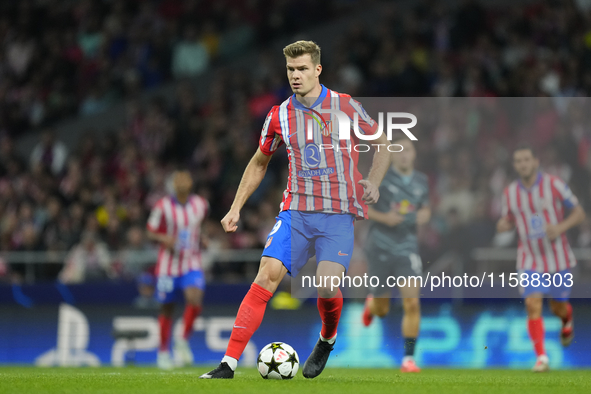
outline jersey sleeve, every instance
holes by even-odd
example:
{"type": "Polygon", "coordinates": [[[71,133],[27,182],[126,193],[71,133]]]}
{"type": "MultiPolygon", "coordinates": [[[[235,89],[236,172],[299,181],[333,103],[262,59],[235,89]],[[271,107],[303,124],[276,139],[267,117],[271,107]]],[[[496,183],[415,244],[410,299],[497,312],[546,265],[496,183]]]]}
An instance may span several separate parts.
{"type": "Polygon", "coordinates": [[[268,114],[263,125],[259,142],[259,148],[265,155],[270,156],[283,144],[281,133],[281,129],[279,121],[279,106],[274,106],[268,114]]]}
{"type": "Polygon", "coordinates": [[[365,135],[374,135],[377,131],[378,127],[378,123],[372,119],[359,102],[351,98],[349,103],[352,110],[350,116],[352,121],[357,113],[358,119],[359,131],[365,135]]]}
{"type": "Polygon", "coordinates": [[[147,224],[147,230],[158,233],[166,233],[166,222],[164,219],[164,215],[161,201],[159,201],[154,207],[151,212],[147,224]]]}
{"type": "Polygon", "coordinates": [[[573,193],[569,186],[559,178],[553,178],[552,184],[555,191],[558,197],[566,208],[571,209],[578,205],[579,203],[578,199],[573,193]]]}
{"type": "Polygon", "coordinates": [[[515,218],[513,214],[510,209],[509,198],[509,188],[505,188],[502,199],[501,210],[501,216],[504,217],[508,217],[513,222],[515,218]]]}

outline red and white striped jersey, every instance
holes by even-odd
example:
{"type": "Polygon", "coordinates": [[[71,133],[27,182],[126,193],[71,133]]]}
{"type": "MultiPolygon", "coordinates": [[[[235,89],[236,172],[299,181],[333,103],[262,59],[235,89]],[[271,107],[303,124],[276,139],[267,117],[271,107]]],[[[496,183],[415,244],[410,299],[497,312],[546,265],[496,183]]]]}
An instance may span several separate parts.
{"type": "Polygon", "coordinates": [[[168,196],[159,200],[152,209],[147,225],[148,230],[154,232],[176,237],[177,241],[174,252],[161,245],[159,250],[155,276],[167,276],[176,277],[181,276],[190,271],[201,270],[200,236],[202,223],[207,214],[209,207],[208,202],[203,198],[197,195],[190,195],[187,202],[183,206],[174,196],[168,196]]]}
{"type": "MultiPolygon", "coordinates": [[[[363,178],[358,169],[359,152],[364,150],[356,147],[360,140],[351,129],[349,139],[339,139],[337,115],[318,112],[327,109],[340,111],[348,115],[351,124],[357,114],[359,132],[366,135],[374,135],[379,126],[367,113],[358,102],[348,95],[335,92],[322,86],[322,94],[311,107],[306,107],[297,100],[294,95],[278,106],[273,107],[268,114],[263,127],[259,144],[261,151],[267,155],[273,154],[281,144],[285,144],[288,154],[289,168],[287,185],[279,211],[290,210],[353,214],[358,218],[367,218],[367,206],[360,200],[365,190],[357,183],[363,178]],[[311,125],[312,133],[307,131],[311,125]]],[[[364,141],[368,147],[372,141],[364,141]]]]}
{"type": "Polygon", "coordinates": [[[513,181],[504,191],[502,216],[508,216],[516,225],[519,236],[517,263],[517,270],[532,270],[542,273],[553,273],[576,266],[576,260],[564,233],[552,242],[547,238],[545,229],[548,224],[556,225],[564,219],[564,207],[572,208],[578,205],[578,201],[568,186],[560,179],[554,176],[540,172],[534,185],[529,190],[524,187],[520,180],[513,181]]]}

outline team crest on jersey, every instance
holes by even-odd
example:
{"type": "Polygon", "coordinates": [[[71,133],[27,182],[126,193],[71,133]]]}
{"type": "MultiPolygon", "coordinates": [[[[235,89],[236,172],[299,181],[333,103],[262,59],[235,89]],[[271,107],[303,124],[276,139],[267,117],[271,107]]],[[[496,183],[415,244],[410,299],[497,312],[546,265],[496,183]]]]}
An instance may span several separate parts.
{"type": "Polygon", "coordinates": [[[528,236],[531,239],[540,239],[545,238],[546,234],[545,230],[545,226],[544,219],[542,219],[542,217],[538,215],[534,215],[530,220],[530,228],[531,230],[528,236]]]}
{"type": "Polygon", "coordinates": [[[278,231],[282,224],[282,221],[280,220],[278,220],[274,226],[272,230],[269,235],[272,235],[278,231]]]}
{"type": "Polygon", "coordinates": [[[332,134],[333,129],[333,125],[331,120],[327,120],[326,122],[322,124],[321,128],[321,132],[323,135],[324,136],[328,136],[332,134]]]}
{"type": "Polygon", "coordinates": [[[322,135],[326,137],[327,136],[331,135],[331,134],[333,130],[332,122],[330,119],[326,120],[322,115],[315,111],[311,109],[310,108],[310,112],[303,112],[306,114],[312,117],[319,127],[322,135]]]}
{"type": "Polygon", "coordinates": [[[265,245],[265,248],[268,248],[271,244],[273,239],[272,235],[271,237],[269,237],[265,245]]]}

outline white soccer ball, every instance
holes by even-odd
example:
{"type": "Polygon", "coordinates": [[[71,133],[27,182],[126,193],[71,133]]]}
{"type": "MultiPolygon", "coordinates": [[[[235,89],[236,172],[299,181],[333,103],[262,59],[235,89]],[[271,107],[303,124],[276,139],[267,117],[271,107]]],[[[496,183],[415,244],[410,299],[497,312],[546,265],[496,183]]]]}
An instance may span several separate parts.
{"type": "Polygon", "coordinates": [[[299,357],[296,351],[288,344],[281,342],[273,342],[264,347],[259,354],[257,361],[257,367],[259,372],[264,379],[291,379],[297,374],[299,367],[299,357]]]}

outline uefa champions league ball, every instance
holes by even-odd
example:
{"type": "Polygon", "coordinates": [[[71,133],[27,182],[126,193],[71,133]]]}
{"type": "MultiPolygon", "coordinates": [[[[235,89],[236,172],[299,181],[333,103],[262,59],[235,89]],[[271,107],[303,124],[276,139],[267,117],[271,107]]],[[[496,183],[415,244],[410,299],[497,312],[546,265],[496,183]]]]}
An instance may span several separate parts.
{"type": "Polygon", "coordinates": [[[297,352],[288,344],[281,342],[273,342],[264,347],[259,354],[257,361],[257,367],[259,372],[264,379],[291,379],[297,374],[299,367],[299,358],[297,352]]]}

